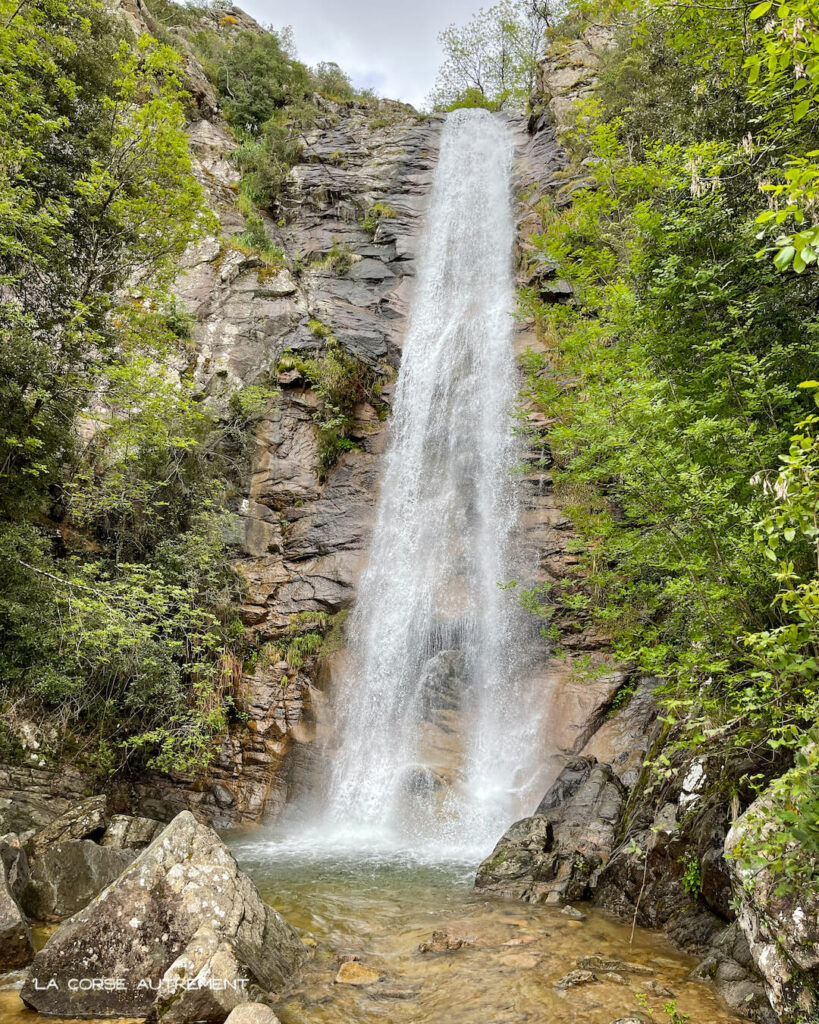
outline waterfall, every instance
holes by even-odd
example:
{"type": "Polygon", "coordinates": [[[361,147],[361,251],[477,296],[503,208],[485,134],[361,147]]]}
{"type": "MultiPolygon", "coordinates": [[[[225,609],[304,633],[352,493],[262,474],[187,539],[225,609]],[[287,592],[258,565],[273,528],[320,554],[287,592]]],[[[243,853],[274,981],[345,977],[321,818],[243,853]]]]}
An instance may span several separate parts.
{"type": "Polygon", "coordinates": [[[514,293],[512,258],[514,227],[511,198],[512,141],[505,122],[480,109],[453,112],[446,121],[419,257],[417,278],[399,374],[370,555],[349,625],[351,665],[336,697],[337,744],[332,753],[324,820],[328,826],[388,832],[410,841],[452,841],[467,847],[489,847],[519,811],[532,812],[521,798],[536,750],[532,708],[516,667],[516,648],[522,643],[516,594],[500,585],[513,578],[512,537],[518,518],[513,469],[517,459],[510,415],[515,398],[515,369],[512,346],[514,293]]]}

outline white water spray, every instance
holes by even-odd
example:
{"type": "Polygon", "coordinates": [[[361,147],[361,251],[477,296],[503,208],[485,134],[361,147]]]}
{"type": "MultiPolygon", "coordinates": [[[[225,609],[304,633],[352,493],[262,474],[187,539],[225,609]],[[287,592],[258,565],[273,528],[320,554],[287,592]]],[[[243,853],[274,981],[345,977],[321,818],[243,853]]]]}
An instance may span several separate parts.
{"type": "Polygon", "coordinates": [[[349,630],[352,666],[336,695],[337,747],[333,753],[323,828],[398,837],[400,843],[457,845],[460,850],[489,848],[518,812],[531,813],[525,779],[532,776],[536,723],[515,662],[519,615],[515,594],[498,586],[512,577],[511,540],[518,516],[513,475],[516,453],[510,430],[516,378],[512,347],[514,289],[512,270],[514,227],[511,202],[512,141],[505,123],[483,111],[457,111],[447,118],[418,263],[418,277],[403,354],[368,568],[363,575],[349,630]],[[427,751],[429,733],[457,734],[455,764],[436,764],[427,751]]]}

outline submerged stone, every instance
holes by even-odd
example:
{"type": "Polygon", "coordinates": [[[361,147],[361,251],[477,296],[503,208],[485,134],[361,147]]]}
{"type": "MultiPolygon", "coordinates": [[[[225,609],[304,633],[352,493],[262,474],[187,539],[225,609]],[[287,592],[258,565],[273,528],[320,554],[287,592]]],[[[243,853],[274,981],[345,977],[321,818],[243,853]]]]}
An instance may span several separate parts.
{"type": "Polygon", "coordinates": [[[367,986],[382,980],[384,974],[357,961],[349,961],[341,964],[334,983],[359,986],[367,986]]]}
{"type": "Polygon", "coordinates": [[[224,1024],[280,1024],[279,1019],[269,1006],[261,1003],[244,1003],[232,1009],[224,1024]]]}
{"type": "Polygon", "coordinates": [[[574,970],[559,979],[554,983],[554,987],[559,990],[565,990],[571,988],[596,982],[597,978],[593,972],[586,970],[574,970]]]}

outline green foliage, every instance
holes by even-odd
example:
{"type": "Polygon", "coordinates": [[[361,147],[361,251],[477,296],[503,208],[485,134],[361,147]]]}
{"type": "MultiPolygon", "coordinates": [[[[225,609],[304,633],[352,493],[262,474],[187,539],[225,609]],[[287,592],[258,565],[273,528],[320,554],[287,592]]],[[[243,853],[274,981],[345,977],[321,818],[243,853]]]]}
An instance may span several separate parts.
{"type": "MultiPolygon", "coordinates": [[[[810,112],[795,120],[789,82],[781,103],[764,99],[748,76],[749,61],[776,37],[776,47],[801,46],[796,25],[787,40],[779,29],[745,23],[746,6],[709,8],[689,4],[648,7],[612,4],[612,12],[625,26],[608,56],[597,100],[579,107],[574,128],[563,136],[589,187],[574,192],[572,206],[542,203],[543,233],[533,239],[537,264],[552,263],[575,290],[571,305],[551,305],[535,284],[520,295],[523,314],[534,318],[547,353],[526,355],[524,397],[547,416],[556,493],[581,535],[589,612],[613,640],[615,654],[642,672],[664,677],[665,719],[677,743],[720,751],[727,774],[752,757],[761,787],[790,760],[795,767],[774,786],[779,840],[757,832],[757,855],[774,863],[788,885],[805,884],[792,843],[798,831],[814,864],[817,814],[810,774],[816,719],[817,591],[815,418],[807,413],[817,348],[819,284],[807,254],[802,274],[782,273],[777,262],[757,259],[759,192],[791,155],[811,152],[810,112]]],[[[673,772],[666,754],[660,773],[673,772]]]]}
{"type": "Polygon", "coordinates": [[[314,414],[319,436],[320,471],[325,475],[343,452],[351,450],[355,445],[349,435],[353,425],[353,409],[359,402],[369,402],[377,407],[381,405],[378,384],[380,377],[376,371],[346,351],[334,336],[329,326],[316,319],[310,319],[309,326],[311,332],[325,343],[325,351],[318,357],[305,359],[292,352],[283,353],[277,366],[280,372],[295,369],[302,373],[319,397],[319,410],[314,414]]]}
{"type": "Polygon", "coordinates": [[[117,287],[134,275],[160,286],[169,280],[186,245],[207,222],[201,191],[190,172],[176,54],[144,38],[133,52],[118,38],[100,5],[90,0],[84,4],[23,5],[12,18],[13,3],[0,5],[0,17],[11,20],[0,41],[0,73],[4,83],[0,114],[5,143],[0,168],[0,244],[3,297],[0,306],[0,394],[4,409],[0,454],[4,483],[0,503],[5,510],[47,494],[46,486],[72,444],[75,415],[105,383],[106,367],[117,362],[123,324],[131,319],[131,306],[118,307],[117,287]]]}
{"type": "Polygon", "coordinates": [[[361,402],[378,402],[376,391],[378,376],[369,366],[348,353],[331,334],[326,336],[326,352],[321,357],[307,360],[304,365],[305,375],[320,399],[320,407],[314,418],[318,427],[320,468],[325,475],[342,454],[355,446],[350,434],[353,424],[353,412],[355,405],[361,402]]]}
{"type": "Polygon", "coordinates": [[[348,75],[334,62],[321,62],[310,70],[315,90],[328,99],[344,102],[355,99],[356,94],[348,75]]]}
{"type": "Polygon", "coordinates": [[[475,109],[479,108],[494,111],[500,110],[500,105],[499,101],[491,99],[485,95],[482,91],[474,87],[471,87],[466,89],[453,100],[446,105],[443,109],[448,112],[458,109],[475,109]]]}
{"type": "Polygon", "coordinates": [[[225,51],[216,71],[216,82],[222,96],[225,115],[233,126],[255,137],[276,112],[298,101],[308,100],[311,90],[310,76],[306,68],[287,54],[276,34],[272,32],[259,33],[243,30],[225,51]]]}
{"type": "MultiPolygon", "coordinates": [[[[677,1007],[676,1000],[672,1000],[664,1004],[663,1008],[663,1012],[668,1019],[668,1024],[685,1024],[690,1018],[690,1016],[680,1011],[677,1007]]],[[[640,1006],[650,1017],[654,1017],[654,1011],[649,1007],[647,994],[641,992],[634,992],[635,999],[640,1006]]]]}
{"type": "MultiPolygon", "coordinates": [[[[323,655],[339,648],[338,637],[340,626],[346,616],[346,612],[338,613],[334,616],[320,611],[307,611],[290,615],[288,623],[278,642],[265,644],[261,652],[261,658],[257,660],[257,665],[264,666],[282,661],[286,661],[289,668],[298,671],[304,664],[307,659],[316,655],[323,655]]],[[[282,682],[286,685],[287,677],[282,682]]]]}
{"type": "Polygon", "coordinates": [[[683,859],[683,873],[681,881],[685,891],[695,898],[699,896],[702,888],[702,875],[699,861],[695,853],[691,851],[687,851],[683,859]]]}
{"type": "Polygon", "coordinates": [[[380,223],[384,219],[393,218],[398,216],[398,211],[388,203],[380,202],[376,202],[368,208],[366,215],[362,222],[362,226],[372,236],[374,236],[380,223]]]}
{"type": "Polygon", "coordinates": [[[506,106],[521,106],[532,92],[539,58],[544,54],[547,27],[552,17],[552,5],[536,0],[501,0],[488,9],[480,9],[467,24],[461,27],[451,25],[438,36],[445,57],[429,100],[434,108],[448,110],[463,106],[500,109],[506,106]]]}
{"type": "Polygon", "coordinates": [[[819,116],[819,14],[814,0],[798,0],[794,3],[775,3],[766,1],[755,5],[750,14],[751,20],[762,26],[765,41],[747,56],[744,64],[752,90],[753,101],[760,107],[773,112],[763,138],[767,144],[781,149],[783,138],[788,151],[778,170],[777,181],[761,186],[769,195],[771,209],[758,217],[758,222],[769,226],[762,233],[764,237],[771,228],[775,264],[781,271],[790,268],[801,274],[819,258],[819,225],[815,221],[814,211],[819,190],[819,151],[814,144],[819,116]]]}
{"type": "Polygon", "coordinates": [[[0,576],[4,582],[0,606],[0,632],[4,653],[4,697],[31,702],[60,722],[69,741],[81,748],[103,741],[117,750],[117,764],[139,752],[150,767],[190,770],[202,766],[209,757],[213,736],[224,728],[231,705],[231,645],[236,642],[238,626],[229,613],[235,583],[222,558],[222,515],[206,508],[191,524],[189,534],[159,543],[149,562],[117,564],[95,556],[78,554],[55,562],[42,535],[30,525],[6,526],[0,533],[0,576]]]}
{"type": "Polygon", "coordinates": [[[230,471],[233,425],[215,423],[186,380],[167,373],[168,360],[187,361],[191,320],[166,290],[187,247],[214,224],[193,174],[187,146],[180,56],[148,36],[137,40],[95,0],[19,4],[0,0],[0,126],[5,140],[0,167],[0,392],[5,412],[0,434],[0,641],[4,653],[1,701],[59,724],[58,743],[107,772],[131,763],[190,770],[202,766],[228,717],[238,627],[229,610],[237,589],[226,555],[227,517],[216,509],[230,471]]]}
{"type": "Polygon", "coordinates": [[[326,263],[336,274],[341,275],[348,273],[353,264],[353,251],[349,244],[333,241],[326,258],[326,263]]]}

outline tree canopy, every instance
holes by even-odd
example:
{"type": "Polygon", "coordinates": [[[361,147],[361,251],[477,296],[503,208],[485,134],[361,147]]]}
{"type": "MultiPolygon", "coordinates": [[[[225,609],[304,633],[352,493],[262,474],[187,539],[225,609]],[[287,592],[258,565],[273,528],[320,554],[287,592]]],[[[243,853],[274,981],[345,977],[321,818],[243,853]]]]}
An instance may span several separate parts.
{"type": "Polygon", "coordinates": [[[552,5],[541,0],[502,0],[488,9],[480,9],[467,24],[461,27],[452,24],[438,36],[445,55],[429,102],[436,108],[451,109],[456,106],[485,106],[496,109],[506,106],[522,106],[528,98],[534,84],[538,60],[544,53],[546,42],[546,30],[552,18],[552,5]]]}

